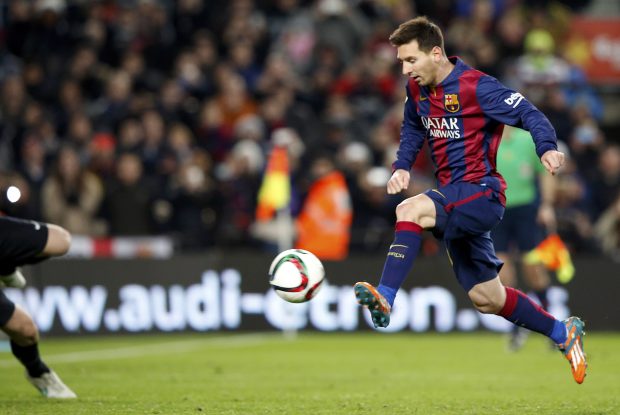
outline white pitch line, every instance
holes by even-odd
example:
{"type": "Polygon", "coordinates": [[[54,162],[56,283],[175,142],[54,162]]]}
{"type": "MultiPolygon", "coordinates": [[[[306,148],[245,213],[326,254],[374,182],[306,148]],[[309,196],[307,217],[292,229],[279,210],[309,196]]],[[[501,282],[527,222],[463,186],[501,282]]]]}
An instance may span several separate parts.
{"type": "MultiPolygon", "coordinates": [[[[270,339],[277,339],[277,336],[264,334],[242,334],[210,339],[198,339],[164,342],[151,344],[83,351],[54,354],[50,354],[43,356],[44,360],[51,363],[70,363],[90,361],[111,360],[144,356],[150,356],[162,354],[168,354],[172,352],[185,352],[202,348],[215,346],[236,347],[241,347],[263,343],[270,339]]],[[[0,361],[0,367],[9,367],[17,363],[14,359],[4,361],[0,361]]]]}

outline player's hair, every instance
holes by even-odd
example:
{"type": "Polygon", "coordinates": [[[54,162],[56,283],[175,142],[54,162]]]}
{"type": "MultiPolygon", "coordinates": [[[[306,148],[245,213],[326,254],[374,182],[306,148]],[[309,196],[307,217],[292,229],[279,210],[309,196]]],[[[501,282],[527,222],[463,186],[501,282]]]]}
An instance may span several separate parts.
{"type": "Polygon", "coordinates": [[[432,22],[425,16],[419,16],[401,24],[390,36],[389,40],[393,46],[398,47],[409,43],[414,40],[418,42],[418,46],[421,51],[428,53],[436,46],[439,46],[445,55],[443,35],[440,28],[436,24],[432,22]]]}

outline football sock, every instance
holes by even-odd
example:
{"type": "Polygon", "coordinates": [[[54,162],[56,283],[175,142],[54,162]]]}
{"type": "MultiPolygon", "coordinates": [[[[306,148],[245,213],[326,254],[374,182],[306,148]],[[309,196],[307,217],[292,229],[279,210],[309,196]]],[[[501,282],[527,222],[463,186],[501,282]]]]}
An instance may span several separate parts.
{"type": "Polygon", "coordinates": [[[12,352],[17,359],[22,363],[31,377],[39,377],[45,373],[50,372],[50,370],[41,359],[39,353],[37,343],[29,346],[21,346],[12,341],[10,343],[12,352]]]}
{"type": "Polygon", "coordinates": [[[395,238],[388,252],[380,282],[377,288],[380,293],[386,298],[390,305],[393,305],[396,294],[413,265],[415,259],[420,249],[422,227],[414,222],[404,221],[400,221],[396,223],[395,232],[395,238]]]}
{"type": "Polygon", "coordinates": [[[564,324],[556,319],[531,300],[522,292],[510,287],[505,287],[506,293],[506,302],[499,315],[515,324],[543,334],[551,338],[555,343],[560,344],[565,342],[566,338],[566,330],[564,324]]]}
{"type": "Polygon", "coordinates": [[[566,325],[562,322],[556,319],[553,330],[550,336],[549,337],[557,344],[563,344],[566,342],[568,334],[567,331],[566,325]]]}

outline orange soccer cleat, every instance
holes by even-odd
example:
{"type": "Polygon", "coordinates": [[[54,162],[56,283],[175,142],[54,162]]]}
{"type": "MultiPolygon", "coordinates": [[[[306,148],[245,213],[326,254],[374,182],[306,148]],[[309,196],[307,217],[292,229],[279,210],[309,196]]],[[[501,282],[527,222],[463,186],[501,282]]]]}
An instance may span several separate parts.
{"type": "Polygon", "coordinates": [[[360,305],[368,307],[369,311],[370,311],[373,323],[376,328],[382,327],[386,327],[389,325],[391,308],[388,302],[382,294],[378,292],[376,288],[367,282],[357,282],[354,286],[354,290],[357,300],[360,305]]]}
{"type": "Polygon", "coordinates": [[[557,346],[569,362],[571,367],[571,371],[576,382],[580,384],[583,383],[586,373],[587,364],[586,360],[586,356],[583,350],[583,342],[582,338],[585,334],[584,328],[585,324],[577,317],[571,317],[563,321],[567,329],[567,339],[565,343],[557,346]]]}

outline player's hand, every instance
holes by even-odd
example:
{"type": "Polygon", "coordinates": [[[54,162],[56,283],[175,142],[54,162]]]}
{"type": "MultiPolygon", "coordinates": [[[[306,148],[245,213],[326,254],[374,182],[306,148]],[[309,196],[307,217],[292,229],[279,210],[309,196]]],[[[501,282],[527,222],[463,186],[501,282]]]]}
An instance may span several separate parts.
{"type": "Polygon", "coordinates": [[[387,184],[387,194],[396,194],[405,189],[407,189],[410,181],[410,172],[403,169],[399,169],[394,171],[393,175],[392,175],[387,184]]]}
{"type": "Polygon", "coordinates": [[[541,161],[546,170],[554,176],[559,169],[564,163],[565,158],[564,153],[554,150],[550,150],[545,152],[541,158],[541,161]]]}

